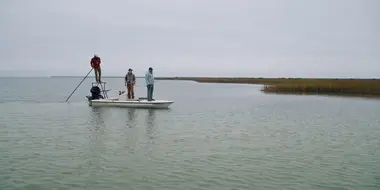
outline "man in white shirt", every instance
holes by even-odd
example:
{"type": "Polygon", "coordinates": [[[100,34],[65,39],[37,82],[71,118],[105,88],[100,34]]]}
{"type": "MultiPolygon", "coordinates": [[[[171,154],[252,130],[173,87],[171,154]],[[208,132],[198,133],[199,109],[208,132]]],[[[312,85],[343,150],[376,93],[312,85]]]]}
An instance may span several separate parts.
{"type": "Polygon", "coordinates": [[[153,71],[152,67],[149,67],[149,69],[147,73],[145,74],[145,78],[147,89],[147,97],[148,101],[153,101],[153,97],[154,81],[153,71]]]}

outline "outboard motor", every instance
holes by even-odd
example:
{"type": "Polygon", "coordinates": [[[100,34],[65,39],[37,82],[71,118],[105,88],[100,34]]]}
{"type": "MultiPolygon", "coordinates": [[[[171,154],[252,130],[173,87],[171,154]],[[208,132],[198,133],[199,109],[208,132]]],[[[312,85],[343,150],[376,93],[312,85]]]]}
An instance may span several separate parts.
{"type": "Polygon", "coordinates": [[[97,86],[93,86],[90,90],[91,94],[91,98],[92,100],[99,99],[103,99],[103,96],[100,94],[101,92],[100,88],[97,86]]]}

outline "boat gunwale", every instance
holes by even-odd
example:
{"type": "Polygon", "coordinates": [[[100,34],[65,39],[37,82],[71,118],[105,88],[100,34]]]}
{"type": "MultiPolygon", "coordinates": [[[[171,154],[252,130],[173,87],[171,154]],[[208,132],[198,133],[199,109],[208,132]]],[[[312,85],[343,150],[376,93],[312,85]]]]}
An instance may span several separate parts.
{"type": "Polygon", "coordinates": [[[125,101],[121,100],[123,101],[117,100],[108,100],[98,99],[96,100],[88,100],[92,103],[115,103],[132,104],[149,104],[153,105],[162,104],[171,104],[175,102],[173,101],[165,100],[161,102],[160,100],[160,102],[152,101],[125,101]]]}

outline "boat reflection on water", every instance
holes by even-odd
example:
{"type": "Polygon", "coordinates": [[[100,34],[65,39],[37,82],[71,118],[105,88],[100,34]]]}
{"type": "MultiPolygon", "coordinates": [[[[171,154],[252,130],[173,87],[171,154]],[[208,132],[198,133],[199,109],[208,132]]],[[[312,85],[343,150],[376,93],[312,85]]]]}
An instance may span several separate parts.
{"type": "Polygon", "coordinates": [[[128,112],[127,115],[126,126],[129,128],[137,127],[135,126],[137,125],[136,120],[137,118],[136,109],[135,109],[131,108],[133,109],[128,109],[127,112],[128,112]]]}
{"type": "Polygon", "coordinates": [[[146,122],[147,129],[146,127],[146,132],[149,139],[153,139],[154,137],[155,128],[156,124],[155,125],[156,115],[156,110],[152,109],[149,109],[148,112],[145,122],[146,122]]]}
{"type": "Polygon", "coordinates": [[[148,159],[153,159],[155,154],[155,150],[157,150],[157,147],[159,143],[156,144],[157,134],[157,127],[158,125],[156,123],[156,110],[152,109],[149,109],[145,120],[146,126],[145,133],[146,137],[146,141],[145,145],[146,145],[145,155],[146,155],[148,159]]]}
{"type": "Polygon", "coordinates": [[[157,119],[157,112],[168,111],[171,110],[146,109],[126,108],[117,108],[95,107],[91,107],[91,114],[89,119],[90,129],[92,133],[90,138],[95,142],[97,138],[104,138],[105,133],[119,133],[120,137],[128,141],[128,144],[133,144],[137,143],[143,139],[140,138],[145,138],[146,143],[154,143],[153,140],[157,138],[158,133],[157,132],[158,128],[157,119]]]}
{"type": "Polygon", "coordinates": [[[93,131],[91,130],[97,130],[101,128],[103,128],[102,129],[104,133],[105,122],[103,118],[104,113],[103,115],[104,110],[102,108],[96,107],[92,107],[91,118],[90,116],[89,123],[93,124],[91,125],[94,127],[89,130],[93,131]]]}
{"type": "Polygon", "coordinates": [[[83,159],[84,163],[82,167],[83,172],[87,173],[86,175],[90,176],[86,182],[86,186],[91,186],[93,180],[97,181],[102,179],[99,179],[98,174],[99,170],[101,170],[104,160],[104,156],[106,155],[105,134],[106,127],[104,117],[104,109],[100,108],[93,108],[90,114],[88,125],[90,132],[88,136],[88,147],[84,149],[85,154],[83,159]]]}
{"type": "Polygon", "coordinates": [[[156,117],[156,111],[153,109],[149,109],[148,112],[146,120],[146,124],[148,125],[148,128],[151,127],[149,128],[153,127],[156,117]]]}

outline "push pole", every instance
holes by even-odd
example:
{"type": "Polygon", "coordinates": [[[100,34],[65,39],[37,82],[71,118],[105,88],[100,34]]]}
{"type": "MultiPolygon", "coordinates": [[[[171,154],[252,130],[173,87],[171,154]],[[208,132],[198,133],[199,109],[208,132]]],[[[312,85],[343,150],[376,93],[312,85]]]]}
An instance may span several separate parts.
{"type": "Polygon", "coordinates": [[[91,72],[93,69],[93,67],[88,73],[82,80],[74,90],[69,96],[66,100],[66,103],[69,99],[74,93],[77,89],[87,77],[91,72]]]}

